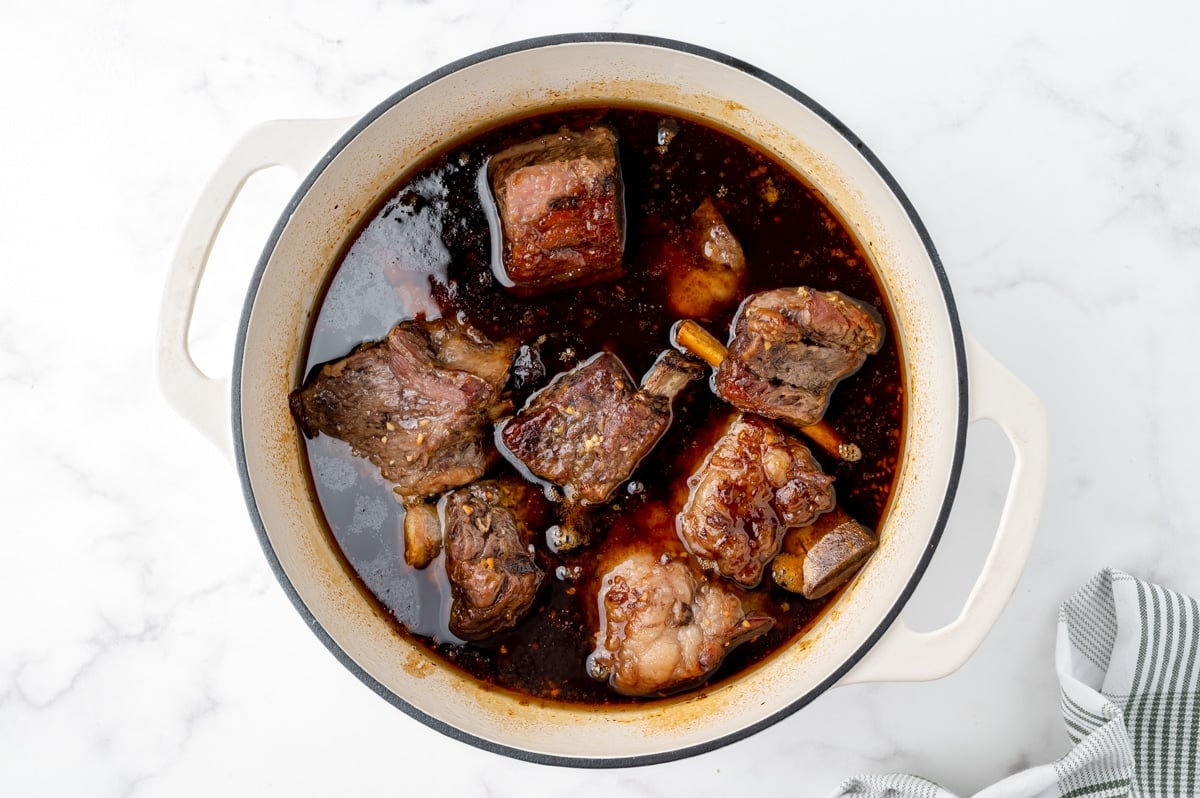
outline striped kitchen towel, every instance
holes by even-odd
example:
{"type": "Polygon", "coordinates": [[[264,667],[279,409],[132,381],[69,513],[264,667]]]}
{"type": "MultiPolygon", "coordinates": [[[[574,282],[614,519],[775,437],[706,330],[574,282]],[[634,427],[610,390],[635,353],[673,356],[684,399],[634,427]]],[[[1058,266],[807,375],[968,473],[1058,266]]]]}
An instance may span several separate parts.
{"type": "MultiPolygon", "coordinates": [[[[975,798],[1106,798],[1128,796],[1174,798],[1200,795],[1200,611],[1196,600],[1140,580],[1116,570],[1106,568],[1063,604],[1059,616],[1056,657],[1064,721],[1075,748],[1059,761],[1020,772],[977,793],[975,798]]],[[[908,775],[890,774],[854,778],[845,782],[834,795],[863,798],[956,798],[952,793],[929,781],[908,775]]]]}

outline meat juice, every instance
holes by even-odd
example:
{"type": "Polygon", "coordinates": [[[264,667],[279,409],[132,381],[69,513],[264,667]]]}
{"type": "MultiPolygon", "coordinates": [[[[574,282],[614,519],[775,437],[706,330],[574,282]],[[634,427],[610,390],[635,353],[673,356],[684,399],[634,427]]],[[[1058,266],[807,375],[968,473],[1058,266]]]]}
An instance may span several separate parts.
{"type": "MultiPolygon", "coordinates": [[[[863,450],[862,460],[843,463],[810,446],[826,472],[834,476],[838,505],[863,524],[877,530],[886,512],[902,445],[903,387],[892,316],[863,251],[835,214],[811,188],[766,154],[720,130],[650,108],[579,108],[517,120],[452,146],[404,177],[343,253],[310,331],[305,369],[342,357],[361,342],[380,340],[399,321],[417,316],[459,316],[491,338],[521,343],[507,391],[516,408],[553,377],[604,349],[617,355],[638,378],[670,344],[670,328],[678,320],[667,307],[663,265],[701,201],[713,199],[745,251],[749,292],[799,285],[840,291],[877,308],[889,328],[883,348],[834,391],[824,420],[863,450]],[[615,280],[528,297],[513,296],[495,280],[488,200],[480,176],[491,154],[565,126],[578,131],[599,123],[618,131],[626,218],[625,275],[615,280]]],[[[597,581],[607,552],[619,547],[646,546],[656,553],[683,554],[673,519],[688,497],[687,481],[735,413],[701,379],[675,398],[672,426],[618,494],[597,512],[598,540],[574,553],[554,553],[540,540],[535,557],[549,577],[534,611],[513,630],[466,644],[448,632],[450,592],[441,555],[424,569],[410,568],[403,559],[403,505],[373,464],[352,454],[349,445],[323,434],[306,441],[312,484],[330,533],[365,590],[398,631],[485,683],[538,700],[609,704],[654,700],[621,696],[586,675],[584,663],[595,642],[597,581]]],[[[739,592],[747,610],[772,616],[776,623],[768,633],[735,649],[706,684],[726,679],[762,660],[803,633],[833,597],[810,601],[772,585],[769,573],[758,588],[739,592]]],[[[725,340],[735,307],[702,322],[718,339],[725,340]]],[[[524,478],[502,458],[487,476],[524,478]]]]}

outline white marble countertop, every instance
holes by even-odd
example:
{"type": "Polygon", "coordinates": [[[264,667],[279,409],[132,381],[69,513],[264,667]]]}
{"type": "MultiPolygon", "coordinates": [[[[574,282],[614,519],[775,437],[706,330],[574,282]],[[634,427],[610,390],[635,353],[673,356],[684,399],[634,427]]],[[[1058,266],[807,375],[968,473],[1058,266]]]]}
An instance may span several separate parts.
{"type": "MultiPolygon", "coordinates": [[[[0,200],[7,285],[0,292],[0,405],[6,414],[0,503],[0,793],[7,795],[423,794],[520,796],[533,795],[826,794],[849,774],[889,771],[915,772],[967,794],[1025,766],[1051,761],[1068,750],[1051,659],[1058,603],[1096,571],[1107,565],[1200,596],[1200,491],[1196,490],[1200,360],[1194,327],[1200,292],[1200,6],[1168,3],[837,3],[693,2],[674,6],[637,0],[592,3],[379,2],[7,3],[0,59],[0,200]],[[220,158],[242,132],[263,119],[359,115],[426,71],[484,48],[538,34],[611,29],[676,38],[725,51],[791,82],[840,117],[887,165],[919,211],[944,260],[965,327],[1037,392],[1049,412],[1052,457],[1046,507],[1030,563],[1003,617],[965,668],[935,683],[843,686],[751,739],[680,762],[626,770],[582,771],[512,761],[442,737],[379,699],[326,652],[285,598],[261,553],[231,465],[164,406],[153,373],[154,332],[164,274],[184,217],[220,158]]],[[[954,616],[989,543],[1013,458],[997,429],[979,425],[970,435],[964,479],[945,540],[907,612],[912,624],[931,629],[954,616]]],[[[230,368],[236,313],[258,251],[297,179],[281,171],[251,181],[215,254],[195,330],[196,357],[214,374],[230,368]]]]}

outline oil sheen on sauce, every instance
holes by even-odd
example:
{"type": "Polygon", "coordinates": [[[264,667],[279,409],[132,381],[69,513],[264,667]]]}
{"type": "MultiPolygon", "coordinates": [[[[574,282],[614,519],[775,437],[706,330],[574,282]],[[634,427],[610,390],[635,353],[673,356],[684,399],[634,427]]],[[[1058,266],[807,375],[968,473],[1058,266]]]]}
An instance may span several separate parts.
{"type": "MultiPolygon", "coordinates": [[[[798,285],[843,292],[877,307],[890,326],[883,349],[834,391],[825,419],[864,450],[863,460],[849,465],[813,453],[834,477],[838,503],[860,522],[876,529],[885,513],[900,452],[903,400],[894,326],[867,259],[845,227],[814,192],[777,162],[738,139],[694,121],[647,109],[607,107],[554,113],[513,122],[456,145],[409,174],[352,241],[332,278],[311,331],[305,369],[343,357],[359,343],[381,339],[396,322],[424,313],[427,317],[460,315],[493,339],[542,340],[539,359],[522,349],[509,385],[516,405],[552,377],[606,348],[619,356],[634,375],[643,374],[668,344],[674,318],[667,309],[656,257],[705,197],[720,198],[727,222],[745,250],[752,291],[798,285]],[[479,177],[490,153],[568,125],[578,129],[599,122],[618,130],[626,207],[626,274],[619,280],[524,299],[507,294],[494,278],[487,203],[480,198],[479,177]]],[[[481,642],[464,644],[448,632],[449,596],[442,556],[420,571],[403,562],[403,506],[372,464],[351,454],[349,445],[323,434],[306,442],[312,482],[329,531],[366,590],[395,621],[397,632],[420,642],[450,663],[492,686],[546,701],[608,704],[652,700],[621,697],[587,676],[583,664],[593,644],[596,561],[604,545],[637,545],[681,553],[672,521],[688,495],[685,483],[732,415],[704,381],[697,381],[676,399],[672,428],[640,465],[627,489],[602,511],[603,540],[573,554],[553,554],[539,541],[537,558],[549,576],[536,610],[514,630],[481,642]]],[[[777,620],[771,632],[733,651],[709,683],[725,679],[761,660],[804,632],[830,599],[811,602],[771,586],[769,575],[759,589],[742,593],[747,609],[769,614],[777,620]]],[[[732,314],[705,325],[723,340],[732,314]]],[[[503,460],[494,475],[519,477],[503,460]]]]}

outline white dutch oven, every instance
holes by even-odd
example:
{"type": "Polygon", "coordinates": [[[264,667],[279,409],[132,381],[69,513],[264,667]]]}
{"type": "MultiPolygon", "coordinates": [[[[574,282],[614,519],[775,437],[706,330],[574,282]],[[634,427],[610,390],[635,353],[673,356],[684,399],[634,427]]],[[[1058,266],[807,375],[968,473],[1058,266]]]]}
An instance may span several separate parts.
{"type": "Polygon", "coordinates": [[[254,129],[236,146],[208,185],[185,229],[167,285],[160,325],[159,362],[162,387],[175,408],[237,461],[250,514],[272,567],[300,613],[333,654],[378,694],[432,727],[481,747],[533,761],[590,766],[643,764],[686,756],[742,738],[798,709],[835,683],[939,678],[958,668],[978,646],[1002,610],[1028,558],[1043,497],[1047,462],[1045,416],[1036,396],[961,331],[943,268],[920,220],[892,178],[859,140],[814,101],[770,75],[714,52],[673,42],[628,36],[582,35],[533,40],[489,51],[451,65],[402,90],[358,121],[277,121],[254,129]],[[562,105],[611,102],[647,104],[702,117],[760,145],[797,170],[838,209],[871,256],[896,316],[908,398],[903,461],[877,553],[807,636],[760,667],[707,693],[664,702],[599,711],[533,703],[478,686],[399,637],[357,588],[319,518],[305,473],[304,446],[288,409],[287,393],[302,380],[302,347],[327,275],[349,238],[403,172],[449,143],[512,116],[562,105]],[[1016,454],[1010,488],[990,553],[958,619],[938,631],[916,634],[898,616],[934,552],[953,500],[969,422],[993,418],[1009,436],[1016,454]],[[232,438],[229,432],[229,382],[201,374],[186,351],[192,307],[214,237],[242,184],[254,171],[282,163],[308,175],[282,215],[253,274],[241,321],[232,377],[232,438]]]}

